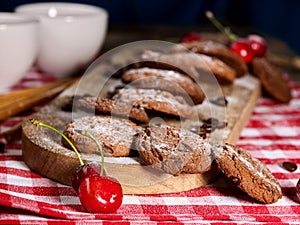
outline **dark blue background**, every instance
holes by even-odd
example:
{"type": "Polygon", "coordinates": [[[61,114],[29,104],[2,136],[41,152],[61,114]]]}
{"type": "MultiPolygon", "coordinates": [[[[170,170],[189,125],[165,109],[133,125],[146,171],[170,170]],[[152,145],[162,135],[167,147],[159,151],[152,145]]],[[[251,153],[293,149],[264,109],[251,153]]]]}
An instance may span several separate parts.
{"type": "MultiPolygon", "coordinates": [[[[300,45],[299,41],[300,33],[300,0],[206,0],[104,0],[68,1],[65,2],[76,2],[85,3],[102,6],[107,9],[110,15],[110,24],[172,24],[187,25],[204,24],[208,22],[203,13],[207,10],[213,11],[218,18],[224,23],[240,26],[249,26],[264,34],[271,35],[288,43],[291,48],[298,53],[300,53],[300,45]]],[[[21,0],[0,1],[0,11],[12,11],[18,5],[35,1],[21,0]]]]}

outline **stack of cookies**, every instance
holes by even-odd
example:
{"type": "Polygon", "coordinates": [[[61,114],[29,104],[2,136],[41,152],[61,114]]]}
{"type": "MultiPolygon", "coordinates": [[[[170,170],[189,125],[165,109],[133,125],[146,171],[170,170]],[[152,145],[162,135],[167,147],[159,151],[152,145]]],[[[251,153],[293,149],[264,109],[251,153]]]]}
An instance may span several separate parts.
{"type": "MultiPolygon", "coordinates": [[[[141,58],[147,63],[135,64],[117,72],[123,88],[118,88],[108,97],[80,96],[73,103],[77,110],[92,111],[94,115],[78,118],[68,124],[64,132],[81,152],[90,153],[98,153],[97,147],[91,140],[82,136],[80,130],[87,130],[97,138],[102,145],[106,157],[128,157],[137,155],[141,164],[152,167],[159,171],[177,176],[186,173],[203,173],[208,171],[213,167],[217,165],[222,172],[239,187],[255,199],[264,203],[274,203],[282,196],[280,186],[267,167],[242,149],[228,144],[213,146],[203,137],[186,129],[164,124],[163,120],[159,123],[151,123],[152,118],[160,117],[181,120],[191,120],[199,115],[194,106],[202,104],[205,99],[205,94],[196,81],[201,80],[201,74],[213,74],[220,85],[232,85],[236,79],[248,73],[248,66],[236,54],[232,52],[224,45],[210,41],[205,41],[179,45],[171,49],[169,53],[162,53],[150,51],[145,51],[141,58]]],[[[287,101],[286,97],[275,95],[278,100],[287,101]]],[[[267,78],[265,66],[262,70],[256,73],[264,73],[267,78]]],[[[259,62],[253,62],[254,71],[259,62]]],[[[67,147],[68,143],[62,142],[67,147]]]]}

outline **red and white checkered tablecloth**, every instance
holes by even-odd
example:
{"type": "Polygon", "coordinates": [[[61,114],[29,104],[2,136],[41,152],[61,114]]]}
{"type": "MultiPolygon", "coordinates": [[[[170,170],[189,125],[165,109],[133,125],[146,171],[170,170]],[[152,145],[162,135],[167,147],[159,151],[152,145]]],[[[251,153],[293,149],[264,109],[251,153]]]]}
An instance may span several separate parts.
{"type": "MultiPolygon", "coordinates": [[[[281,184],[284,197],[274,204],[266,205],[256,202],[236,188],[232,186],[222,177],[210,185],[200,188],[176,194],[146,195],[125,195],[122,205],[117,212],[110,214],[92,214],[85,212],[72,188],[55,182],[30,171],[22,159],[21,143],[6,144],[5,149],[0,152],[0,224],[132,224],[166,224],[170,223],[181,224],[271,224],[300,224],[300,200],[296,197],[295,186],[300,176],[300,87],[291,81],[293,88],[293,100],[288,104],[277,104],[270,100],[265,98],[260,99],[247,125],[243,130],[238,145],[249,151],[253,155],[265,163],[281,184]],[[286,171],[279,165],[286,160],[298,164],[298,169],[293,172],[286,171]]],[[[14,89],[50,82],[54,79],[31,72],[14,89]]],[[[22,120],[24,116],[18,116],[0,122],[0,131],[3,132],[22,120]]],[[[5,142],[1,134],[0,141],[5,142]]]]}

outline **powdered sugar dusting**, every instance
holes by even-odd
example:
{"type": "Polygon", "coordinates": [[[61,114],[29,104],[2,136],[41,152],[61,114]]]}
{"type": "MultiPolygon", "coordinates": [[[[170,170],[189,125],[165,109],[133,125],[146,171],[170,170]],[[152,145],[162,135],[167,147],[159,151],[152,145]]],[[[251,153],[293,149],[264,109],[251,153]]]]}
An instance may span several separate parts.
{"type": "Polygon", "coordinates": [[[240,86],[247,89],[252,90],[256,88],[257,88],[257,86],[258,80],[253,77],[249,76],[243,76],[243,77],[235,79],[234,83],[236,86],[240,86]]]}
{"type": "Polygon", "coordinates": [[[187,117],[191,116],[192,109],[183,98],[179,96],[175,96],[168,92],[152,89],[122,89],[113,98],[114,100],[119,101],[124,103],[128,103],[128,105],[137,105],[144,108],[151,109],[155,109],[163,111],[166,107],[166,113],[169,109],[171,113],[187,117]],[[165,106],[168,105],[168,107],[165,106]]]}
{"type": "Polygon", "coordinates": [[[142,59],[147,60],[152,60],[169,64],[182,68],[188,72],[194,74],[194,69],[200,69],[205,71],[209,71],[213,73],[217,73],[221,74],[225,72],[232,75],[235,74],[234,70],[228,66],[222,61],[216,58],[212,57],[202,54],[197,54],[190,52],[183,52],[168,54],[161,54],[157,52],[149,51],[145,51],[143,55],[142,54],[142,59]]]}
{"type": "Polygon", "coordinates": [[[135,125],[129,121],[115,118],[111,117],[91,116],[87,116],[77,119],[72,123],[74,130],[85,130],[98,137],[101,137],[102,143],[104,139],[109,145],[124,145],[130,148],[132,141],[133,136],[138,132],[143,129],[135,125]]]}
{"type": "Polygon", "coordinates": [[[141,73],[145,75],[146,77],[149,73],[149,77],[151,73],[152,76],[153,75],[171,80],[173,80],[175,79],[179,81],[185,81],[187,78],[183,75],[179,73],[172,70],[154,69],[146,67],[142,68],[136,69],[131,69],[127,71],[124,75],[135,73],[141,73]]]}

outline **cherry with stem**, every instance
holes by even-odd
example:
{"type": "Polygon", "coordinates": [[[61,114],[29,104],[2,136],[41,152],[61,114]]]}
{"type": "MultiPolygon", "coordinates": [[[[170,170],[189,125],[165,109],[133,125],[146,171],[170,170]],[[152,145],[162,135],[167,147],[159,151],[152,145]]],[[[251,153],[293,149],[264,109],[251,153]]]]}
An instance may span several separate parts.
{"type": "Polygon", "coordinates": [[[78,151],[72,142],[63,133],[52,126],[35,119],[30,120],[33,125],[45,127],[50,129],[54,131],[63,137],[75,152],[80,162],[80,166],[76,168],[74,173],[72,175],[72,185],[74,189],[78,194],[81,203],[89,212],[96,213],[110,213],[115,211],[121,206],[123,197],[123,193],[121,184],[115,179],[111,177],[104,175],[105,172],[104,167],[104,156],[101,145],[97,139],[92,135],[86,131],[81,131],[81,134],[90,138],[96,143],[101,156],[101,160],[102,164],[100,170],[100,172],[93,167],[89,164],[84,164],[78,151]]]}
{"type": "Polygon", "coordinates": [[[90,212],[97,213],[110,213],[115,211],[119,208],[122,203],[123,196],[122,187],[120,183],[114,178],[106,176],[103,176],[104,168],[104,156],[101,145],[97,139],[92,135],[86,131],[81,131],[81,134],[93,140],[96,144],[101,155],[102,164],[100,172],[100,176],[90,176],[83,179],[80,184],[78,191],[78,195],[82,205],[90,212]]]}
{"type": "Polygon", "coordinates": [[[96,144],[100,153],[101,159],[101,165],[100,172],[100,176],[103,176],[104,174],[104,154],[101,146],[99,142],[96,138],[86,131],[82,130],[81,131],[80,133],[85,136],[93,140],[96,144]]]}
{"type": "Polygon", "coordinates": [[[266,51],[266,43],[264,39],[260,36],[258,35],[250,35],[246,38],[241,38],[232,32],[230,28],[229,27],[225,27],[215,18],[214,14],[210,11],[206,11],[206,16],[216,28],[228,37],[231,42],[230,49],[234,52],[236,53],[247,63],[251,62],[254,58],[256,56],[260,57],[264,55],[266,51]]]}
{"type": "MultiPolygon", "coordinates": [[[[100,146],[99,142],[96,142],[97,146],[101,156],[101,165],[99,170],[99,164],[93,163],[93,162],[78,166],[72,174],[71,178],[72,184],[72,186],[77,193],[78,193],[79,186],[82,180],[87,177],[94,176],[101,176],[106,175],[106,173],[104,169],[104,156],[101,145],[100,146]],[[99,175],[99,171],[100,169],[100,173],[99,175]]],[[[94,140],[96,139],[90,134],[85,131],[79,131],[79,133],[88,137],[94,140]]]]}

